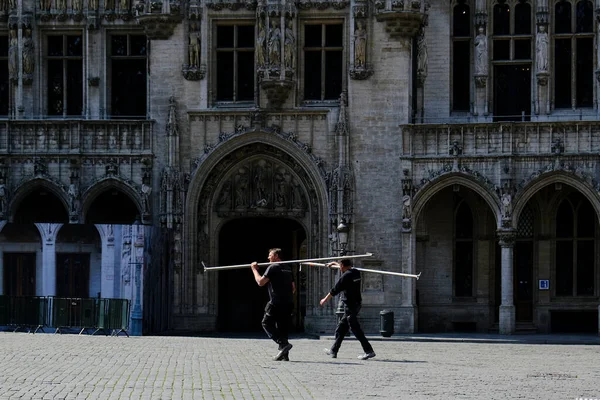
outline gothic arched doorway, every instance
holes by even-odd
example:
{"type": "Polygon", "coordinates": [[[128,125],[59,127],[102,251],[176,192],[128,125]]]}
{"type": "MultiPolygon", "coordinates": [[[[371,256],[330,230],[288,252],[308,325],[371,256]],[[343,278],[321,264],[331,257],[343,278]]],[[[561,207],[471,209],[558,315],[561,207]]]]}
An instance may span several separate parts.
{"type": "MultiPolygon", "coordinates": [[[[225,265],[249,263],[253,261],[261,262],[267,262],[268,249],[278,247],[283,250],[283,259],[297,259],[305,253],[306,234],[304,228],[297,222],[291,219],[254,217],[233,220],[225,224],[219,234],[219,265],[225,265]]],[[[262,330],[261,323],[264,308],[268,298],[267,288],[257,286],[249,267],[240,269],[219,271],[218,330],[223,331],[251,332],[262,330]]],[[[302,317],[304,313],[304,299],[301,280],[297,265],[292,264],[297,288],[293,322],[295,329],[303,329],[302,317]]],[[[264,272],[266,267],[262,267],[260,271],[264,272]]]]}

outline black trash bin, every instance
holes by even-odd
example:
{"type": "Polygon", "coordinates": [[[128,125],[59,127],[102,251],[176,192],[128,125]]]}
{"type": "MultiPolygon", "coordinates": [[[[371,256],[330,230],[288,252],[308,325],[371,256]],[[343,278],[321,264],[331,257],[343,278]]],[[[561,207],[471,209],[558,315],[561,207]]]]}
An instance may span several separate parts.
{"type": "Polygon", "coordinates": [[[380,312],[380,334],[384,337],[391,337],[394,332],[394,315],[393,311],[384,310],[380,312]]]}

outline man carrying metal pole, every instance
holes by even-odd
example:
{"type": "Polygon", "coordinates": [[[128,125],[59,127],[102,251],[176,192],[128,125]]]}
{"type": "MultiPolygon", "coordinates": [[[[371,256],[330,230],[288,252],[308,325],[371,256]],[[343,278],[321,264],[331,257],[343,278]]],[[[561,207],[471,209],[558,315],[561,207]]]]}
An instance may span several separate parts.
{"type": "Polygon", "coordinates": [[[268,284],[268,291],[270,299],[265,308],[264,316],[262,321],[262,325],[268,337],[279,344],[277,355],[272,358],[276,361],[289,361],[288,354],[292,347],[288,340],[289,327],[291,323],[291,316],[293,308],[293,295],[295,292],[295,285],[291,268],[287,265],[279,264],[281,252],[281,248],[271,248],[268,257],[270,264],[262,277],[258,271],[259,265],[256,261],[251,264],[252,271],[256,282],[261,287],[268,284]]]}
{"type": "Polygon", "coordinates": [[[360,272],[352,267],[350,259],[342,259],[340,263],[334,262],[327,263],[328,267],[339,267],[341,271],[341,276],[331,290],[320,302],[321,307],[334,296],[341,293],[341,299],[344,305],[344,313],[338,323],[335,333],[335,340],[331,349],[325,349],[325,353],[333,358],[337,358],[337,354],[340,348],[345,336],[350,328],[354,335],[361,344],[364,354],[358,356],[359,359],[364,360],[375,357],[376,355],[360,326],[357,316],[362,304],[361,289],[361,279],[360,272]]]}

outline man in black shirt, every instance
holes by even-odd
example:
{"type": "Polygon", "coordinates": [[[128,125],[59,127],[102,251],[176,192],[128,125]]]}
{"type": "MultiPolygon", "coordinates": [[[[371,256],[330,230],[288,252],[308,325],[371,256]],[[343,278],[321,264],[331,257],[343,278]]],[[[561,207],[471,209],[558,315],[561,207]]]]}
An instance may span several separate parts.
{"type": "Polygon", "coordinates": [[[262,324],[263,328],[269,337],[279,345],[279,351],[277,355],[272,358],[276,361],[289,361],[288,354],[292,347],[288,340],[288,335],[293,307],[293,295],[295,292],[295,285],[291,268],[284,264],[279,264],[280,259],[281,249],[277,248],[269,249],[268,258],[271,263],[262,277],[258,271],[258,265],[255,261],[251,265],[254,276],[257,283],[261,287],[268,284],[268,291],[270,299],[266,306],[262,324]]]}
{"type": "Polygon", "coordinates": [[[339,266],[341,271],[341,276],[328,294],[320,302],[321,307],[334,296],[341,293],[341,300],[344,305],[344,313],[338,323],[335,333],[335,340],[331,349],[325,349],[326,354],[335,359],[343,340],[349,329],[359,341],[365,353],[357,357],[363,360],[375,357],[375,353],[371,345],[365,336],[360,326],[357,316],[362,304],[361,289],[361,279],[360,272],[352,267],[350,259],[342,259],[340,264],[333,262],[327,264],[327,266],[339,266]]]}

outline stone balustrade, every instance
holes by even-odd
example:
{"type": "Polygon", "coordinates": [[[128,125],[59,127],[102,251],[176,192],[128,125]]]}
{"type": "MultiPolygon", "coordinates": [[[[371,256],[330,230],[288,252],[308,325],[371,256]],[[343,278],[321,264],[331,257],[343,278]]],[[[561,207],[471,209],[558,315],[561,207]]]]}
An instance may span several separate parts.
{"type": "Polygon", "coordinates": [[[402,136],[402,147],[401,151],[403,155],[416,157],[465,156],[496,156],[519,155],[523,156],[560,154],[583,155],[596,154],[600,153],[600,121],[573,121],[571,122],[541,122],[470,124],[437,124],[405,125],[401,126],[402,136]]]}
{"type": "Polygon", "coordinates": [[[153,138],[153,122],[145,120],[120,120],[116,121],[96,120],[68,120],[62,121],[20,120],[0,122],[0,154],[117,154],[148,154],[152,152],[153,138]]]}

